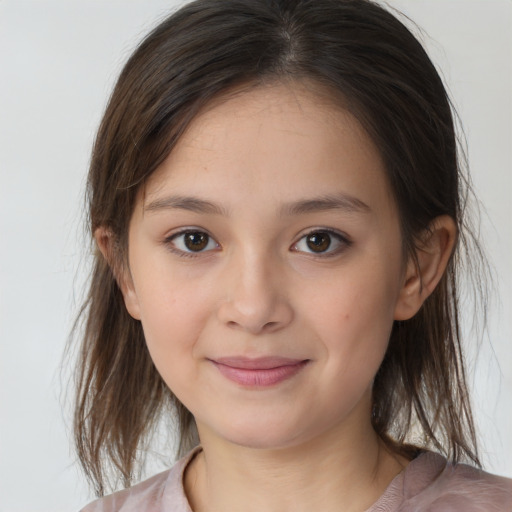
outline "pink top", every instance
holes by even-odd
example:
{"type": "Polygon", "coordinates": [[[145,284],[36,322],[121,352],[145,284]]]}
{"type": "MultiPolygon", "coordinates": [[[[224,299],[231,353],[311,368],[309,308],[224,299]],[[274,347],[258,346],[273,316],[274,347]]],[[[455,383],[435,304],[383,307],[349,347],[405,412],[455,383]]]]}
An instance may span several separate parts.
{"type": "MultiPolygon", "coordinates": [[[[512,512],[512,479],[495,476],[463,464],[455,465],[447,464],[444,458],[432,452],[426,452],[417,457],[398,475],[394,478],[381,497],[365,512],[512,512]]],[[[187,465],[199,450],[197,448],[177,462],[174,467],[136,485],[95,501],[84,508],[81,512],[192,512],[183,488],[183,474],[187,465]]]]}

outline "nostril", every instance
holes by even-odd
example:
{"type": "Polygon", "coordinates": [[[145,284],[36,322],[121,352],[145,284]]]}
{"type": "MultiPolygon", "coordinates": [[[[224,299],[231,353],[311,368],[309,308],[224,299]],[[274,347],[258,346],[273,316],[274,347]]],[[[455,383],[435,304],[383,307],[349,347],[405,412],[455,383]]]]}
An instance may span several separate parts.
{"type": "Polygon", "coordinates": [[[230,328],[237,329],[247,329],[251,331],[258,332],[265,332],[272,331],[279,328],[280,324],[281,323],[273,321],[265,323],[264,325],[259,327],[251,326],[234,321],[229,321],[225,324],[230,328]]]}

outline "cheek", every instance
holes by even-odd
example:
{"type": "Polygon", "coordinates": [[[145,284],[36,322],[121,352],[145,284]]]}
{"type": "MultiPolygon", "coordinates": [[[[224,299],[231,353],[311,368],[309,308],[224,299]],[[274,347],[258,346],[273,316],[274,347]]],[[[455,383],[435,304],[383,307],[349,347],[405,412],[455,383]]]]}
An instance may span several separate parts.
{"type": "Polygon", "coordinates": [[[211,308],[211,300],[207,289],[203,288],[201,293],[197,293],[197,285],[186,278],[179,278],[162,265],[155,264],[143,266],[143,273],[134,276],[134,282],[139,303],[141,321],[149,351],[156,367],[168,385],[173,387],[173,376],[183,374],[188,371],[183,362],[193,356],[199,336],[210,316],[211,308]]]}
{"type": "Polygon", "coordinates": [[[370,372],[376,372],[386,351],[393,322],[394,312],[399,290],[399,266],[386,266],[382,261],[370,260],[367,265],[362,260],[359,265],[352,266],[349,272],[334,273],[316,293],[311,293],[311,300],[302,307],[309,314],[311,324],[315,326],[318,338],[324,341],[325,348],[331,362],[339,367],[334,370],[340,372],[340,366],[345,372],[369,367],[370,372]]]}
{"type": "Polygon", "coordinates": [[[333,287],[317,302],[316,311],[315,335],[323,341],[323,351],[322,394],[315,399],[321,407],[332,409],[331,413],[334,418],[346,415],[360,404],[366,412],[370,406],[372,383],[386,353],[393,321],[393,308],[383,302],[384,297],[389,300],[389,289],[376,287],[374,281],[363,279],[359,280],[354,276],[345,282],[346,286],[333,287]]]}

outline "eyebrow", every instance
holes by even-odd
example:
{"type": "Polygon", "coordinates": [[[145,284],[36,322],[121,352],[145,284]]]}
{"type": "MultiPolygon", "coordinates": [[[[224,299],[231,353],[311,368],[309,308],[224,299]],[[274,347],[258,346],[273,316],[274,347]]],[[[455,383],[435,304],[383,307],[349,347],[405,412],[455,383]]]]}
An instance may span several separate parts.
{"type": "Polygon", "coordinates": [[[295,215],[319,212],[321,211],[338,210],[349,213],[368,213],[372,210],[366,203],[352,196],[341,193],[333,195],[326,195],[314,198],[301,200],[284,205],[281,209],[281,215],[295,215]]]}
{"type": "Polygon", "coordinates": [[[228,216],[228,212],[223,207],[212,202],[197,198],[184,196],[168,196],[168,197],[157,199],[151,202],[147,206],[143,207],[145,211],[152,212],[169,209],[181,209],[198,213],[204,214],[228,216]]]}
{"type": "MultiPolygon", "coordinates": [[[[356,198],[346,194],[341,193],[333,195],[325,195],[309,199],[300,200],[285,204],[280,209],[280,216],[289,216],[333,210],[338,210],[350,213],[367,213],[371,211],[370,207],[362,201],[356,198]]],[[[168,196],[168,197],[156,199],[144,207],[144,211],[151,212],[170,209],[180,209],[202,214],[229,216],[228,211],[222,206],[212,202],[194,197],[184,196],[168,196]]]]}

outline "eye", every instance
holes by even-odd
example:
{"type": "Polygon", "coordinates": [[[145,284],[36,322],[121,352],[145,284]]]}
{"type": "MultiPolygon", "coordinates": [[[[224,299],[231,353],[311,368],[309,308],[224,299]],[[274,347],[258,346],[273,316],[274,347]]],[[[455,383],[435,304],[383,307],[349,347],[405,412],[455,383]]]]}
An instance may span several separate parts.
{"type": "Polygon", "coordinates": [[[209,235],[203,231],[195,230],[186,230],[173,235],[166,239],[166,242],[170,244],[175,251],[187,254],[205,252],[218,248],[219,246],[215,240],[209,235]]]}
{"type": "Polygon", "coordinates": [[[350,245],[351,243],[347,238],[340,234],[329,230],[317,230],[309,233],[300,238],[298,242],[293,245],[292,249],[299,252],[322,255],[323,254],[329,255],[338,253],[344,248],[350,245]]]}

